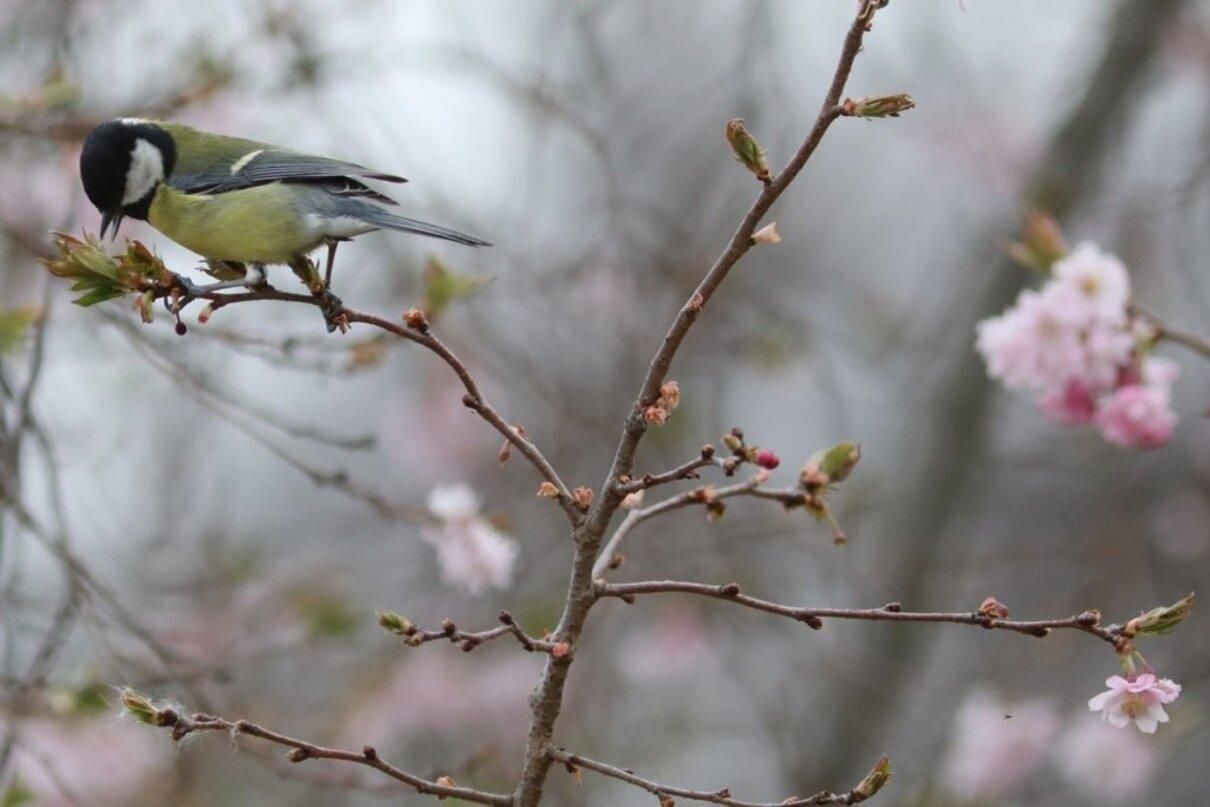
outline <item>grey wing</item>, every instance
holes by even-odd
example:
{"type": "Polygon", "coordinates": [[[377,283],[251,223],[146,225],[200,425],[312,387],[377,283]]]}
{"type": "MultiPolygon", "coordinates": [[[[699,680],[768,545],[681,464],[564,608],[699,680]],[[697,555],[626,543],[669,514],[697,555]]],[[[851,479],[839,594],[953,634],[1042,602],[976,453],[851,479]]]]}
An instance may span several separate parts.
{"type": "Polygon", "coordinates": [[[337,196],[367,198],[381,203],[396,204],[394,200],[372,189],[362,182],[361,178],[398,183],[407,182],[402,177],[374,170],[352,163],[275,148],[266,148],[252,151],[233,162],[234,171],[218,167],[208,167],[204,170],[171,175],[168,180],[169,184],[184,192],[214,194],[276,182],[300,183],[318,186],[337,196]]]}

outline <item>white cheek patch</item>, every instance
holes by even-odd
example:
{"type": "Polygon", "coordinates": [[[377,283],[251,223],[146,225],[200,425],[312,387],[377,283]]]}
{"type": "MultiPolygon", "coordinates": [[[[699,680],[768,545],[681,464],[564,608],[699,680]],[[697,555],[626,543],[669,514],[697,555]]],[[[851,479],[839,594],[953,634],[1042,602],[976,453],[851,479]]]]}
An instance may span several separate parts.
{"type": "Polygon", "coordinates": [[[157,183],[164,179],[163,156],[157,147],[143,138],[138,138],[131,152],[131,160],[125,182],[125,191],[121,201],[123,207],[141,199],[151,192],[157,183]]]}

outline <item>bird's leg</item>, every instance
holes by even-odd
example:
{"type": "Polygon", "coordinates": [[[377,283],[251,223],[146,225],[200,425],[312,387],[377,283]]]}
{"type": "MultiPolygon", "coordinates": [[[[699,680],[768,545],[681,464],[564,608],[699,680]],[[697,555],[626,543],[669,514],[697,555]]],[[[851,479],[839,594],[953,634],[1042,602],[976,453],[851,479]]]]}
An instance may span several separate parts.
{"type": "Polygon", "coordinates": [[[329,238],[327,241],[328,252],[327,257],[325,277],[325,288],[330,290],[336,252],[339,243],[338,239],[329,238]]]}
{"type": "MultiPolygon", "coordinates": [[[[343,301],[331,292],[327,282],[320,279],[318,269],[315,263],[305,256],[300,256],[289,264],[292,270],[307,287],[317,302],[322,313],[329,333],[339,329],[343,332],[347,331],[348,325],[344,318],[343,301]]],[[[328,267],[329,279],[336,245],[330,241],[328,267]]]]}

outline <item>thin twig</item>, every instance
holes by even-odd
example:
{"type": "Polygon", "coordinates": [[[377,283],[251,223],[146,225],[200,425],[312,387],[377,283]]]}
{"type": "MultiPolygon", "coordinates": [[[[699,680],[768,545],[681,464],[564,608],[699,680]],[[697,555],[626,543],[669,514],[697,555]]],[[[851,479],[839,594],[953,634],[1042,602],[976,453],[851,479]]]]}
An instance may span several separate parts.
{"type": "Polygon", "coordinates": [[[713,446],[708,452],[704,449],[701,455],[665,472],[658,474],[646,474],[627,483],[619,485],[619,490],[624,493],[643,491],[661,485],[682,480],[699,478],[698,470],[705,467],[714,466],[721,466],[721,461],[714,458],[713,446]]]}
{"type": "Polygon", "coordinates": [[[513,803],[510,796],[490,793],[471,788],[438,783],[407,772],[382,760],[372,746],[364,746],[360,752],[324,747],[275,732],[245,720],[230,721],[223,718],[204,714],[195,714],[191,717],[186,717],[171,709],[160,709],[156,714],[157,724],[172,728],[173,740],[179,740],[196,731],[223,731],[235,736],[246,735],[255,737],[293,749],[286,757],[296,763],[312,759],[325,759],[350,762],[371,767],[415,789],[418,793],[435,796],[439,799],[455,798],[474,803],[507,807],[513,803]]]}
{"type": "Polygon", "coordinates": [[[897,602],[878,608],[864,609],[797,607],[777,603],[745,595],[736,583],[717,585],[683,581],[666,580],[616,584],[598,583],[595,589],[599,597],[615,597],[631,603],[637,595],[669,593],[683,593],[704,596],[734,603],[741,606],[803,622],[813,629],[821,629],[824,619],[839,619],[893,622],[946,623],[975,626],[987,629],[1010,631],[1043,638],[1056,629],[1069,629],[1086,633],[1118,647],[1127,640],[1118,626],[1102,626],[1099,612],[1089,610],[1067,618],[1027,621],[1000,619],[977,612],[905,612],[897,602]]]}
{"type": "Polygon", "coordinates": [[[586,758],[559,748],[550,749],[549,755],[552,759],[563,764],[573,771],[577,768],[585,768],[600,774],[638,787],[656,796],[674,797],[735,807],[807,807],[811,805],[849,805],[859,803],[867,798],[853,791],[845,794],[834,794],[826,790],[806,798],[791,797],[777,802],[756,802],[739,800],[731,797],[729,789],[725,788],[712,792],[691,790],[662,784],[638,776],[633,771],[586,758]]]}
{"type": "MultiPolygon", "coordinates": [[[[558,501],[574,526],[583,521],[584,515],[577,507],[569,490],[544,454],[535,444],[506,421],[484,396],[469,370],[453,351],[426,326],[422,329],[409,327],[379,316],[343,307],[339,313],[348,324],[360,323],[369,325],[422,346],[435,354],[451,368],[465,389],[463,404],[481,417],[524,455],[546,481],[554,485],[558,493],[558,501]]],[[[272,301],[300,303],[318,307],[319,303],[313,296],[279,291],[275,289],[262,289],[230,294],[215,292],[200,292],[195,297],[216,303],[216,307],[249,302],[272,301]]],[[[148,290],[163,291],[158,286],[148,290]]]]}
{"type": "Polygon", "coordinates": [[[709,487],[690,490],[643,508],[629,511],[626,517],[614,532],[597,557],[592,570],[593,580],[600,578],[609,567],[628,534],[641,523],[669,511],[695,505],[704,504],[708,501],[746,495],[778,501],[788,507],[802,504],[805,493],[799,488],[788,488],[771,490],[761,488],[762,478],[758,475],[744,482],[718,488],[709,487]]]}
{"type": "Polygon", "coordinates": [[[434,641],[445,640],[457,645],[465,652],[470,652],[482,644],[504,636],[512,635],[526,652],[539,652],[555,654],[562,654],[568,652],[566,646],[527,634],[516,622],[512,614],[507,611],[501,611],[498,617],[502,624],[498,627],[478,632],[460,631],[452,620],[444,620],[440,630],[428,631],[412,625],[402,633],[405,643],[409,646],[417,646],[434,641]]]}
{"type": "Polygon", "coordinates": [[[1129,308],[1130,312],[1150,325],[1155,331],[1157,340],[1173,342],[1198,353],[1204,357],[1210,359],[1210,339],[1192,333],[1169,325],[1156,314],[1132,303],[1129,308]]]}

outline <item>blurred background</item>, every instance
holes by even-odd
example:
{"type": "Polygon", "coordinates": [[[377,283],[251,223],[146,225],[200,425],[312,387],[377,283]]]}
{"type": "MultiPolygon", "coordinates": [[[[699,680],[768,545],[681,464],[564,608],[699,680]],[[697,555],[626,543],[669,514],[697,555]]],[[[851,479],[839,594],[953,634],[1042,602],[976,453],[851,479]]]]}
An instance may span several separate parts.
{"type": "MultiPolygon", "coordinates": [[[[34,259],[50,251],[49,232],[98,229],[75,172],[80,140],[95,122],[117,115],[157,116],[365,163],[412,180],[398,194],[406,214],[479,234],[497,246],[483,251],[380,233],[341,248],[336,289],[351,306],[393,316],[423,302],[440,270],[481,287],[443,312],[438,326],[506,418],[522,424],[572,485],[599,486],[642,373],[667,325],[756,194],[755,181],[729,157],[722,124],[740,115],[780,166],[803,138],[829,82],[853,2],[439,2],[368,0],[5,0],[0,6],[0,312],[37,311],[41,320],[0,341],[0,468],[9,496],[0,502],[0,803],[51,805],[297,805],[429,803],[383,779],[333,763],[286,764],[276,748],[196,736],[175,750],[166,736],[116,715],[118,686],[336,746],[369,743],[406,769],[499,791],[514,786],[541,658],[499,641],[467,655],[444,643],[411,649],[373,625],[375,609],[393,609],[430,628],[449,616],[466,629],[488,628],[506,607],[533,633],[556,623],[571,555],[565,523],[522,460],[498,463],[499,438],[462,408],[456,379],[429,354],[360,329],[329,337],[309,306],[230,306],[178,338],[167,315],[144,327],[125,301],[80,310],[34,259]],[[435,487],[466,483],[516,558],[485,585],[468,587],[440,563],[424,502],[435,487]]],[[[795,604],[969,611],[994,594],[1020,618],[1062,617],[1095,606],[1115,621],[1208,586],[1210,557],[1210,365],[1175,346],[1160,350],[1181,363],[1175,439],[1154,453],[1123,452],[1088,430],[1060,428],[988,380],[973,347],[975,326],[1037,280],[1002,254],[1031,205],[1050,209],[1073,242],[1091,239],[1124,258],[1139,302],[1193,331],[1210,331],[1210,4],[1193,0],[892,3],[866,41],[847,94],[911,93],[919,107],[896,121],[840,121],[774,212],[785,242],[754,251],[731,276],[676,360],[682,407],[644,442],[639,470],[670,468],[734,426],[780,455],[786,485],[813,451],[847,437],[862,443],[864,461],[833,501],[850,540],[843,548],[805,514],[738,499],[716,524],[688,508],[636,529],[615,579],[737,580],[753,594],[795,604]]],[[[853,785],[883,752],[896,764],[883,804],[1193,804],[1204,791],[1210,640],[1200,618],[1143,652],[1185,691],[1156,736],[1105,729],[1085,704],[1118,665],[1106,646],[1078,633],[1035,639],[958,627],[830,623],[820,632],[704,599],[603,602],[592,616],[555,737],[559,744],[661,781],[768,801],[853,785]]],[[[648,805],[654,797],[587,772],[582,787],[556,769],[547,788],[551,805],[648,805]]],[[[138,221],[122,233],[146,241],[180,272],[197,259],[138,221]]]]}

